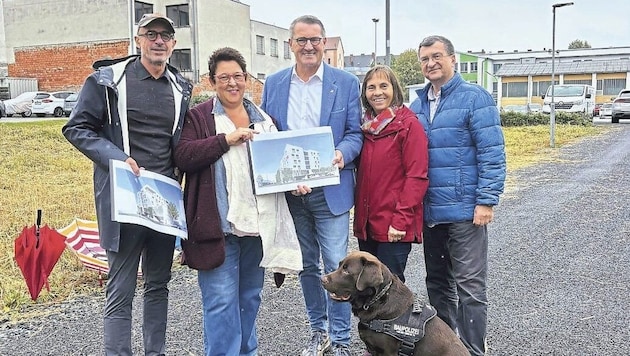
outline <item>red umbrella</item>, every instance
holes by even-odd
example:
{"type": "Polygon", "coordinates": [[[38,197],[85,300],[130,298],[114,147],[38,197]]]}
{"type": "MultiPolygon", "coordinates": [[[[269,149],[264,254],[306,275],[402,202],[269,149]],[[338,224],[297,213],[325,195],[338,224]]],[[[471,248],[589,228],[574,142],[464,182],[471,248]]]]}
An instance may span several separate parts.
{"type": "Polygon", "coordinates": [[[62,253],[65,247],[65,237],[46,225],[40,228],[41,222],[41,210],[37,210],[37,221],[36,225],[29,228],[25,227],[20,235],[15,241],[15,258],[17,263],[21,270],[27,285],[32,299],[36,300],[44,285],[49,291],[48,277],[62,253]]]}

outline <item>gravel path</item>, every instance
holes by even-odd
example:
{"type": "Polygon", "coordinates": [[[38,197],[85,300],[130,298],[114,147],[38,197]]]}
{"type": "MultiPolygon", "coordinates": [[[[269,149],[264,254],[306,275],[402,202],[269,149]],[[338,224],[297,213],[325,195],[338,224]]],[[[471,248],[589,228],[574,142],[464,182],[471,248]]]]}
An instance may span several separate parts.
{"type": "MultiPolygon", "coordinates": [[[[630,355],[630,222],[628,210],[630,191],[626,187],[630,173],[630,125],[615,125],[603,135],[557,150],[558,160],[538,165],[512,174],[510,188],[503,198],[490,229],[489,333],[488,344],[492,355],[630,355]]],[[[0,321],[0,355],[99,355],[103,354],[101,316],[103,295],[82,297],[56,305],[35,305],[30,309],[41,316],[15,324],[0,321]]],[[[261,355],[297,355],[309,336],[299,284],[297,277],[289,276],[281,289],[275,289],[270,274],[266,281],[258,325],[261,355]]],[[[194,271],[175,267],[172,284],[167,349],[169,355],[202,355],[200,298],[194,271]]],[[[409,287],[421,295],[425,294],[423,261],[420,246],[414,246],[407,271],[409,287]]],[[[137,355],[142,353],[139,308],[134,308],[137,313],[133,331],[134,349],[137,355]]],[[[354,325],[351,345],[353,354],[362,355],[363,349],[354,325]]],[[[353,238],[351,248],[357,249],[353,238]]]]}

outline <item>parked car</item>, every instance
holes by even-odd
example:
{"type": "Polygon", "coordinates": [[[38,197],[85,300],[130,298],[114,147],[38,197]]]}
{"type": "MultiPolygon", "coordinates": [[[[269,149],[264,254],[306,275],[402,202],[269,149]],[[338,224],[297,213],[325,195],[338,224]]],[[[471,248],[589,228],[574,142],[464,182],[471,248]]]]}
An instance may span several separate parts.
{"type": "Polygon", "coordinates": [[[58,91],[60,92],[46,93],[41,93],[33,98],[32,111],[35,114],[39,117],[42,117],[46,115],[52,115],[56,117],[61,117],[64,113],[64,104],[65,98],[75,93],[71,91],[58,91]]]}
{"type": "Polygon", "coordinates": [[[64,115],[69,116],[74,108],[76,104],[78,97],[78,93],[74,93],[65,98],[64,103],[64,115]]]}
{"type": "Polygon", "coordinates": [[[630,89],[622,89],[612,104],[612,123],[619,123],[619,119],[624,118],[630,118],[630,89]]]}
{"type": "Polygon", "coordinates": [[[30,117],[32,114],[32,102],[35,97],[39,94],[43,94],[43,92],[25,92],[12,99],[8,99],[2,102],[4,106],[4,114],[8,117],[19,114],[23,117],[30,117]]]}
{"type": "Polygon", "coordinates": [[[593,116],[600,116],[600,108],[602,104],[595,104],[594,108],[593,109],[593,116]]]}
{"type": "Polygon", "coordinates": [[[528,106],[530,112],[535,113],[542,112],[542,105],[538,103],[529,103],[528,106]]]}
{"type": "Polygon", "coordinates": [[[612,118],[612,108],[613,104],[611,103],[605,103],[600,105],[599,114],[600,118],[612,118]]]}
{"type": "Polygon", "coordinates": [[[528,109],[527,105],[506,105],[503,109],[504,112],[512,112],[525,113],[525,114],[529,112],[528,109]]]}

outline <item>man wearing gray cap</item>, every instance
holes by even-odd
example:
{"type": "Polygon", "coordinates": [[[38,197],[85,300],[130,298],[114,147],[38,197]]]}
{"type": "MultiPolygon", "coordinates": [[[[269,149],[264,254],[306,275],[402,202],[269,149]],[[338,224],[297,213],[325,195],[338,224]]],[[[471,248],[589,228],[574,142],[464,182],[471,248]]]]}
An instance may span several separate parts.
{"type": "Polygon", "coordinates": [[[168,302],[168,283],[171,277],[171,268],[175,237],[138,225],[112,221],[109,170],[109,160],[125,161],[137,176],[143,168],[175,179],[172,150],[179,139],[184,117],[190,100],[192,85],[174,68],[167,64],[175,45],[173,22],[167,17],[157,14],[146,14],[139,21],[135,43],[142,54],[119,59],[95,62],[96,71],[87,78],[68,122],[62,129],[64,135],[71,143],[94,163],[94,179],[95,201],[99,230],[100,244],[107,252],[109,271],[104,312],[104,346],[106,355],[132,355],[131,340],[132,301],[134,297],[139,263],[142,259],[142,271],[144,282],[143,329],[144,355],[164,355],[168,302]]]}

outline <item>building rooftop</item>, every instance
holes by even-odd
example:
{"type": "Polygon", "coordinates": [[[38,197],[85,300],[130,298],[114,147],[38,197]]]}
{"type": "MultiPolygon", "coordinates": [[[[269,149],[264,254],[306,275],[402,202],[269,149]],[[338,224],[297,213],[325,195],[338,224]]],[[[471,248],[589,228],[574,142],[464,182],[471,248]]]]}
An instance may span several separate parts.
{"type": "MultiPolygon", "coordinates": [[[[556,74],[572,74],[595,73],[609,73],[630,72],[630,60],[626,59],[612,61],[608,60],[588,60],[569,62],[556,62],[554,70],[556,74]]],[[[511,64],[503,64],[496,74],[498,76],[516,76],[539,75],[550,75],[552,71],[551,63],[541,63],[511,64]]]]}

